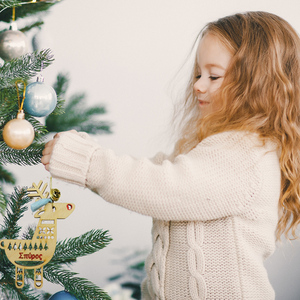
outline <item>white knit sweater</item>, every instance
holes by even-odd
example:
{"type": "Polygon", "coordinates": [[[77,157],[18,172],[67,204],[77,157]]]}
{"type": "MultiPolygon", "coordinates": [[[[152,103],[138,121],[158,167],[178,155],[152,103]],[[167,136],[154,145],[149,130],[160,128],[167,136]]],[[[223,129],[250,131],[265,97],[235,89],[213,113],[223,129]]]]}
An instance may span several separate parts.
{"type": "Polygon", "coordinates": [[[107,201],[139,213],[153,217],[153,248],[146,262],[147,277],[142,285],[143,299],[178,300],[190,299],[207,300],[270,300],[275,298],[274,292],[269,282],[263,262],[275,249],[275,230],[278,219],[278,202],[280,194],[280,169],[278,156],[272,143],[266,143],[263,147],[256,135],[232,131],[214,135],[207,138],[188,154],[180,155],[173,160],[166,159],[163,154],[158,154],[153,160],[145,159],[135,159],[129,156],[116,156],[113,151],[103,148],[82,134],[64,133],[58,140],[50,161],[51,176],[87,187],[99,194],[107,201]]]}

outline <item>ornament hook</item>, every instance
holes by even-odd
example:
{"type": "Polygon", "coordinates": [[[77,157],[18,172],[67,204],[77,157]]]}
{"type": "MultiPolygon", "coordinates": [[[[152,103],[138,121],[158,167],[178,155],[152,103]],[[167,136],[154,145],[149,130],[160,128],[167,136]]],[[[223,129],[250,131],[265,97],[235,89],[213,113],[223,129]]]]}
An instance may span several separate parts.
{"type": "Polygon", "coordinates": [[[37,77],[36,81],[39,82],[44,82],[44,79],[41,73],[43,71],[44,67],[44,63],[45,62],[41,61],[41,68],[40,72],[37,76],[37,77]]]}
{"type": "Polygon", "coordinates": [[[19,111],[23,110],[23,106],[25,98],[26,88],[26,83],[22,80],[17,80],[15,83],[17,91],[18,101],[19,111]],[[23,97],[21,102],[20,100],[19,89],[18,84],[19,83],[23,83],[24,87],[23,92],[23,97]]]}

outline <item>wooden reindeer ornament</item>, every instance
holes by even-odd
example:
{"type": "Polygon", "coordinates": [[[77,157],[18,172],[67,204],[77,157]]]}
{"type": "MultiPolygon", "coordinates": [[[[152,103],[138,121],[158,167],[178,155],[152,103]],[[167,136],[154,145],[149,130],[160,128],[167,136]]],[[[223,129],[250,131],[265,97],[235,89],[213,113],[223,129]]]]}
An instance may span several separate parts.
{"type": "Polygon", "coordinates": [[[49,196],[49,192],[45,192],[48,183],[45,183],[41,190],[41,187],[43,183],[41,180],[37,186],[34,182],[32,187],[28,189],[29,197],[37,199],[31,206],[32,211],[36,211],[34,215],[35,218],[40,218],[32,239],[30,240],[23,240],[19,239],[13,240],[6,239],[0,240],[0,248],[5,249],[5,252],[8,258],[15,266],[15,284],[17,288],[22,288],[24,285],[24,269],[34,269],[34,286],[40,289],[43,285],[43,266],[49,262],[53,256],[55,251],[57,238],[57,219],[65,219],[74,211],[75,205],[72,203],[59,203],[55,202],[60,198],[60,192],[56,189],[52,189],[51,177],[50,182],[50,198],[49,196]]]}

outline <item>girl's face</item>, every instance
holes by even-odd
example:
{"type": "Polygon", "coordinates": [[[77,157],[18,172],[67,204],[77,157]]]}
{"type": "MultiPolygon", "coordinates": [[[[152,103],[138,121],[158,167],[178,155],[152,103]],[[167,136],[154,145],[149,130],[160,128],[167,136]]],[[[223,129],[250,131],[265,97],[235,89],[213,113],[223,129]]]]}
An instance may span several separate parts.
{"type": "Polygon", "coordinates": [[[207,33],[200,41],[198,46],[197,53],[197,63],[198,73],[197,80],[194,85],[194,92],[199,102],[199,106],[201,111],[201,115],[204,116],[208,113],[214,111],[216,105],[213,105],[211,98],[212,94],[219,89],[224,79],[224,76],[227,69],[232,56],[231,52],[223,45],[217,37],[212,34],[207,33]]]}

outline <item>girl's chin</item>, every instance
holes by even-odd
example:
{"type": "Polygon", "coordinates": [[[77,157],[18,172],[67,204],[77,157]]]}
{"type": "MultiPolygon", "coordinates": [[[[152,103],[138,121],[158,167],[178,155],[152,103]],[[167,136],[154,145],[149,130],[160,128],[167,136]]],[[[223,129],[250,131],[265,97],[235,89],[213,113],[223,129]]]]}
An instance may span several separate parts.
{"type": "Polygon", "coordinates": [[[208,103],[203,104],[199,104],[199,108],[202,114],[206,114],[207,113],[211,110],[211,106],[210,103],[206,102],[208,103]]]}

